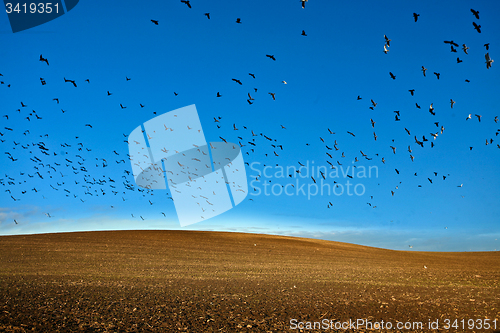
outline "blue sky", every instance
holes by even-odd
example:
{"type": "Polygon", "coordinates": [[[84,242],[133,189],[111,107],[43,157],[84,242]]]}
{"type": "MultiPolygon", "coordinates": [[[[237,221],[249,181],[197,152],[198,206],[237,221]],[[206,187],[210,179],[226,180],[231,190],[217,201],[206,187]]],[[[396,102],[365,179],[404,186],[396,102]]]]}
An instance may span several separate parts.
{"type": "Polygon", "coordinates": [[[111,2],[84,1],[60,18],[22,32],[12,33],[6,13],[0,13],[0,80],[4,82],[0,87],[0,167],[0,235],[69,231],[123,229],[169,229],[238,231],[320,238],[386,248],[414,251],[487,251],[500,249],[500,175],[500,149],[497,96],[500,86],[497,63],[486,69],[485,54],[498,59],[500,22],[496,18],[500,5],[497,1],[343,2],[310,0],[302,10],[300,1],[235,1],[206,2],[191,0],[192,9],[179,1],[152,1],[145,5],[123,0],[118,7],[111,2]],[[125,135],[157,115],[195,103],[207,141],[241,142],[249,189],[247,199],[228,212],[181,229],[169,191],[127,191],[123,182],[133,183],[125,135]],[[338,169],[340,177],[301,177],[276,174],[282,168],[300,167],[299,163],[331,169],[329,162],[338,169]],[[329,186],[353,184],[361,195],[312,194],[321,181],[329,186]],[[264,182],[274,186],[275,194],[264,195],[264,182]],[[377,170],[369,177],[357,177],[359,170],[377,170]],[[459,43],[456,54],[444,40],[459,43]],[[384,54],[385,34],[390,40],[389,52],[384,54]],[[38,145],[42,141],[50,156],[44,155],[38,145]],[[428,139],[421,148],[414,137],[428,139]],[[479,21],[470,11],[471,7],[479,11],[479,21]],[[279,194],[286,185],[292,195],[279,194]],[[274,167],[263,176],[264,165],[274,167]],[[482,25],[479,34],[471,22],[482,25]],[[464,43],[469,47],[467,55],[461,48],[464,43]],[[249,92],[254,99],[251,105],[247,102],[249,92]],[[77,88],[63,79],[75,80],[77,88]],[[295,190],[302,185],[306,195],[295,190]],[[50,63],[39,62],[40,54],[50,63]],[[372,98],[378,105],[370,110],[372,98]],[[415,23],[413,12],[421,14],[415,23]],[[424,78],[420,67],[428,68],[424,78]],[[436,114],[429,113],[431,102],[436,114]],[[275,55],[276,62],[265,55],[275,55]],[[343,177],[342,171],[354,178],[343,177]]]}

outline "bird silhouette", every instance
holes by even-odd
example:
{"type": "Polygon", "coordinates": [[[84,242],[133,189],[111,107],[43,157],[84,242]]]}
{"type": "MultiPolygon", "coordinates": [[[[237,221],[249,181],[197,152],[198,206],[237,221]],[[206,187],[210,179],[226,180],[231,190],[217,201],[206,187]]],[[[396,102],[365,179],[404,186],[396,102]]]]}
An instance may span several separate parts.
{"type": "Polygon", "coordinates": [[[275,55],[270,55],[266,54],[266,57],[268,57],[274,61],[276,61],[275,57],[273,56],[275,55]]]}
{"type": "Polygon", "coordinates": [[[77,87],[77,85],[74,80],[69,80],[64,78],[64,79],[65,82],[69,82],[73,84],[74,87],[77,87]]]}
{"type": "Polygon", "coordinates": [[[155,20],[151,19],[151,22],[155,24],[156,25],[160,24],[159,23],[158,20],[155,20]]]}
{"type": "Polygon", "coordinates": [[[432,102],[429,108],[429,112],[433,115],[435,115],[434,108],[433,109],[433,104],[432,102]]]}
{"type": "Polygon", "coordinates": [[[424,78],[426,76],[426,72],[427,68],[426,69],[423,65],[421,69],[423,73],[424,78]]]}
{"type": "Polygon", "coordinates": [[[192,8],[189,0],[181,0],[181,2],[185,4],[190,8],[192,8]]]}
{"type": "Polygon", "coordinates": [[[48,66],[49,64],[49,63],[47,59],[45,57],[44,59],[41,53],[40,56],[39,61],[45,62],[48,66]]]}
{"type": "Polygon", "coordinates": [[[481,33],[481,25],[479,25],[474,22],[472,23],[475,30],[479,33],[481,33]]]}
{"type": "Polygon", "coordinates": [[[206,19],[210,19],[210,13],[206,13],[204,15],[208,18],[206,19]]]}
{"type": "Polygon", "coordinates": [[[459,45],[452,40],[450,41],[444,41],[444,43],[446,43],[456,47],[459,47],[459,45]]]}
{"type": "Polygon", "coordinates": [[[421,14],[413,13],[413,17],[415,22],[417,22],[418,18],[420,15],[421,14]]]}
{"type": "Polygon", "coordinates": [[[385,35],[384,36],[385,42],[388,47],[390,47],[390,41],[393,41],[390,39],[385,35]]]}
{"type": "Polygon", "coordinates": [[[463,50],[465,54],[468,54],[468,49],[471,49],[465,45],[467,44],[463,44],[462,50],[463,50]]]}
{"type": "Polygon", "coordinates": [[[475,9],[470,9],[470,10],[475,17],[475,18],[479,20],[479,11],[473,10],[475,9]]]}

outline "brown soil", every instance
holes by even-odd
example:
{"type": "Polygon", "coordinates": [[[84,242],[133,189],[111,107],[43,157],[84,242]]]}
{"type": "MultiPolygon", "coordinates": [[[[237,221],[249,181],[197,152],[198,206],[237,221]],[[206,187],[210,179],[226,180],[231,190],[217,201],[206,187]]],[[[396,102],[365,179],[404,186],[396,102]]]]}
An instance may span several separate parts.
{"type": "Polygon", "coordinates": [[[252,234],[186,231],[108,231],[0,237],[0,331],[13,332],[31,331],[42,332],[179,332],[300,332],[291,328],[291,320],[328,323],[334,327],[350,320],[364,319],[372,322],[391,322],[393,329],[368,329],[364,327],[326,330],[301,330],[314,332],[438,332],[427,325],[439,319],[439,332],[492,332],[494,327],[487,330],[477,328],[488,319],[500,330],[500,252],[451,253],[394,251],[320,240],[252,234]],[[398,322],[423,322],[423,328],[396,329],[398,322]],[[458,320],[455,328],[445,329],[446,320],[458,320]],[[476,320],[474,327],[468,328],[469,319],[476,320]]]}

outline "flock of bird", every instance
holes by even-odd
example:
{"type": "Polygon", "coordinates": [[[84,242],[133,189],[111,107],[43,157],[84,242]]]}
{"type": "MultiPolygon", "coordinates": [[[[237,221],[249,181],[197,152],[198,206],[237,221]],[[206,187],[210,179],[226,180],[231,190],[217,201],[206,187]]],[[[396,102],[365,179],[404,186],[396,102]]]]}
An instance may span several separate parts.
{"type": "MultiPolygon", "coordinates": [[[[91,197],[113,196],[120,197],[120,201],[134,200],[128,196],[134,191],[147,198],[150,205],[155,205],[155,197],[162,194],[136,186],[131,175],[128,154],[111,151],[113,159],[100,157],[94,154],[95,147],[89,147],[78,135],[70,142],[61,142],[58,146],[43,142],[44,138],[50,138],[50,133],[43,133],[36,136],[28,130],[13,128],[7,124],[15,117],[20,117],[28,122],[43,121],[43,117],[29,105],[20,100],[20,108],[3,116],[5,124],[0,132],[0,145],[8,162],[17,163],[19,167],[19,174],[6,174],[0,180],[0,184],[14,202],[21,201],[28,190],[39,194],[44,198],[59,193],[84,203],[91,197]],[[36,179],[38,185],[30,186],[31,179],[36,179]],[[27,151],[22,155],[18,150],[27,151]],[[113,176],[108,175],[111,168],[113,176]],[[109,176],[98,176],[105,173],[109,176]]],[[[236,138],[244,154],[258,159],[273,158],[273,164],[279,166],[279,155],[288,148],[273,135],[263,133],[255,129],[226,120],[219,116],[214,116],[214,123],[218,130],[231,136],[227,140],[220,134],[220,139],[225,142],[236,138]]],[[[360,155],[347,158],[342,149],[342,136],[326,127],[319,135],[317,144],[325,145],[325,161],[332,170],[343,165],[343,159],[349,159],[359,163],[361,159],[379,161],[385,166],[386,160],[382,153],[366,153],[360,150],[360,155]]],[[[423,133],[404,127],[402,128],[408,135],[412,143],[403,145],[412,163],[418,154],[414,153],[411,144],[416,144],[421,148],[434,147],[437,138],[445,133],[445,126],[439,121],[433,121],[435,132],[423,133]],[[425,136],[432,136],[431,140],[425,136]]],[[[378,141],[375,114],[367,122],[373,132],[373,140],[378,141]]],[[[391,154],[398,154],[400,149],[393,139],[392,144],[383,151],[391,154]]],[[[384,34],[383,53],[389,54],[392,40],[384,34]]],[[[251,106],[256,99],[251,95],[257,93],[258,87],[247,93],[246,102],[251,106]]],[[[423,179],[430,184],[437,180],[438,171],[430,175],[422,175],[423,179]]],[[[451,46],[451,52],[458,53],[459,45],[452,40],[443,42],[451,46]]],[[[486,69],[490,69],[493,63],[488,51],[485,53],[486,69]]],[[[399,122],[404,115],[399,110],[394,112],[394,121],[399,122]]],[[[65,83],[69,83],[75,88],[79,87],[75,81],[62,76],[65,83]]],[[[276,92],[268,91],[269,101],[277,101],[276,92]]],[[[369,110],[375,110],[378,104],[374,99],[370,99],[369,110]]],[[[438,112],[431,103],[428,109],[429,113],[435,117],[438,112]]],[[[376,208],[374,195],[370,195],[369,207],[376,208]]],[[[400,182],[389,191],[391,196],[396,195],[400,182]]],[[[49,66],[49,60],[41,54],[39,61],[49,66]]],[[[481,26],[473,21],[473,28],[481,34],[481,26]]],[[[450,177],[447,172],[438,174],[443,181],[450,177]]],[[[278,61],[273,54],[264,54],[270,61],[278,61]]],[[[229,79],[242,86],[242,79],[233,77],[229,79]]],[[[354,131],[343,130],[344,133],[356,139],[354,131]]],[[[288,130],[284,124],[276,124],[277,130],[288,130]]],[[[223,98],[224,94],[219,91],[213,93],[215,98],[223,98]]],[[[466,56],[470,48],[462,43],[462,50],[466,56]]],[[[272,181],[262,179],[262,175],[251,176],[257,181],[272,181]]],[[[190,10],[192,6],[189,0],[181,0],[190,10]]],[[[472,14],[479,21],[479,12],[471,9],[472,14]]],[[[394,81],[398,78],[393,72],[389,72],[389,77],[394,81]]],[[[494,138],[486,138],[486,145],[493,144],[494,138]]],[[[428,69],[422,65],[421,70],[424,78],[428,69]]],[[[51,100],[56,104],[60,104],[60,99],[56,96],[51,100]]],[[[434,71],[435,79],[440,80],[441,73],[434,71]]],[[[420,14],[413,13],[414,22],[418,21],[420,14]]],[[[138,216],[144,221],[143,215],[130,213],[133,218],[138,216]]],[[[411,96],[415,96],[415,89],[407,89],[411,96]]],[[[498,123],[498,116],[486,120],[498,123]]],[[[150,19],[155,26],[160,24],[159,20],[150,19]]],[[[450,108],[454,109],[455,101],[450,99],[450,108]]],[[[112,97],[113,93],[108,90],[102,93],[112,97]]],[[[84,127],[92,131],[92,124],[85,124],[84,127]]],[[[477,122],[481,122],[482,116],[476,113],[477,122]]],[[[334,205],[327,200],[326,208],[330,208],[334,205]]],[[[303,9],[308,0],[300,0],[303,9]]],[[[47,85],[46,79],[40,78],[42,85],[47,85]]],[[[236,24],[242,24],[241,18],[236,18],[236,24]]],[[[394,168],[396,175],[400,174],[400,168],[394,168]]],[[[297,167],[304,166],[303,162],[297,161],[297,167]]],[[[316,177],[311,175],[311,182],[316,183],[316,177]]],[[[46,212],[47,219],[53,217],[50,212],[46,212]]],[[[472,114],[468,114],[465,121],[472,119],[472,114]]],[[[421,109],[419,103],[415,101],[415,108],[421,109]]],[[[167,198],[172,199],[167,192],[162,192],[167,198]]],[[[147,103],[140,103],[140,109],[144,108],[147,103]]],[[[287,178],[292,179],[297,175],[289,174],[287,178]]],[[[206,18],[211,20],[210,13],[205,13],[206,18]]],[[[257,74],[248,73],[254,80],[257,74]]],[[[90,79],[86,79],[84,84],[91,84],[90,79]]],[[[483,46],[489,51],[489,42],[483,46]]],[[[121,110],[128,107],[120,103],[121,110]]],[[[363,97],[357,96],[357,101],[362,101],[363,97]]],[[[304,29],[301,36],[307,36],[304,29]]],[[[457,57],[457,63],[464,61],[457,57]]],[[[15,218],[14,224],[21,223],[15,218]]],[[[133,79],[126,76],[125,81],[133,79]]],[[[123,134],[125,144],[127,135],[123,134]]],[[[253,197],[249,196],[249,200],[254,201],[253,197]]],[[[67,112],[61,108],[62,114],[67,112]]],[[[320,175],[326,180],[325,174],[320,175]]],[[[282,84],[288,83],[283,79],[282,84]]],[[[419,177],[415,171],[414,176],[419,177]]],[[[6,84],[2,79],[1,84],[6,84]]],[[[500,128],[495,135],[500,133],[500,128]]],[[[456,186],[462,187],[463,183],[456,186]]]]}

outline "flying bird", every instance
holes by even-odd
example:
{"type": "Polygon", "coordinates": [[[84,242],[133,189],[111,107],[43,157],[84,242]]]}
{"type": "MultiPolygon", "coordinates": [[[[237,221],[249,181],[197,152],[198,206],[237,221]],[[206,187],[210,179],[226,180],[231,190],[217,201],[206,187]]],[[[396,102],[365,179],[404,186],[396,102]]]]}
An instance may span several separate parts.
{"type": "Polygon", "coordinates": [[[181,0],[181,2],[185,4],[190,8],[192,8],[189,0],[181,0]]]}
{"type": "Polygon", "coordinates": [[[242,85],[241,81],[237,79],[235,79],[233,78],[232,80],[241,85],[242,85]]]}
{"type": "Polygon", "coordinates": [[[64,78],[65,83],[66,82],[69,82],[73,84],[75,88],[76,86],[77,88],[77,86],[74,80],[69,80],[64,78]]]}
{"type": "Polygon", "coordinates": [[[485,47],[488,52],[489,48],[489,43],[484,44],[485,47]]]}
{"type": "Polygon", "coordinates": [[[239,18],[237,18],[236,23],[241,24],[241,19],[239,18]]]}
{"type": "Polygon", "coordinates": [[[210,18],[210,13],[206,13],[204,14],[209,20],[210,18]]]}
{"type": "Polygon", "coordinates": [[[477,19],[479,19],[479,11],[473,10],[475,9],[470,9],[470,10],[476,18],[477,19]]]}
{"type": "Polygon", "coordinates": [[[409,89],[411,90],[407,90],[410,92],[411,96],[414,96],[414,93],[415,89],[409,89]]]}
{"type": "Polygon", "coordinates": [[[159,25],[158,20],[152,20],[151,18],[151,22],[155,24],[156,25],[158,25],[158,23],[159,25]]]}
{"type": "Polygon", "coordinates": [[[471,49],[465,45],[467,44],[463,44],[463,47],[462,48],[465,54],[468,54],[468,51],[466,50],[471,49]]]}
{"type": "Polygon", "coordinates": [[[434,73],[436,76],[438,80],[440,77],[440,73],[434,72],[434,73]]]}
{"type": "Polygon", "coordinates": [[[385,34],[384,36],[385,40],[388,47],[390,47],[390,43],[391,39],[389,39],[385,34]]]}
{"type": "Polygon", "coordinates": [[[45,57],[44,59],[41,53],[40,56],[39,61],[46,62],[47,65],[49,65],[49,63],[47,59],[45,57]]]}
{"type": "Polygon", "coordinates": [[[303,36],[307,36],[307,33],[306,35],[305,30],[302,30],[301,36],[302,35],[303,36]]]}
{"type": "Polygon", "coordinates": [[[446,43],[456,47],[459,47],[459,45],[452,40],[450,41],[444,41],[444,43],[446,43]]]}
{"type": "Polygon", "coordinates": [[[275,99],[275,93],[269,92],[268,95],[269,93],[272,97],[274,101],[275,99]]]}
{"type": "Polygon", "coordinates": [[[308,0],[301,0],[302,7],[304,10],[305,6],[305,2],[308,2],[308,0]]]}
{"type": "Polygon", "coordinates": [[[394,80],[396,79],[396,76],[391,72],[389,73],[391,78],[394,80]]]}
{"type": "Polygon", "coordinates": [[[266,56],[275,61],[276,61],[276,60],[274,56],[275,55],[267,55],[266,53],[266,56]]]}
{"type": "Polygon", "coordinates": [[[435,115],[434,108],[433,109],[433,104],[432,102],[429,108],[429,112],[433,115],[435,115]]]}
{"type": "Polygon", "coordinates": [[[481,33],[481,25],[479,25],[474,22],[472,23],[474,27],[474,30],[475,28],[478,33],[481,33]]]}
{"type": "Polygon", "coordinates": [[[450,99],[451,108],[453,108],[453,106],[456,102],[452,99],[450,99]]]}
{"type": "Polygon", "coordinates": [[[494,61],[494,60],[490,58],[489,52],[485,54],[486,64],[487,69],[489,69],[494,61]]]}
{"type": "Polygon", "coordinates": [[[420,15],[421,14],[413,13],[413,17],[415,22],[417,22],[418,18],[420,15]]]}
{"type": "Polygon", "coordinates": [[[424,78],[426,76],[426,72],[427,68],[426,69],[423,65],[421,69],[423,73],[424,78]]]}

